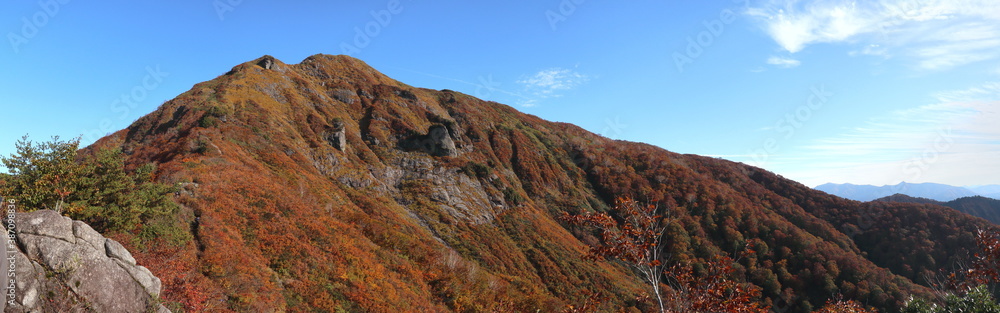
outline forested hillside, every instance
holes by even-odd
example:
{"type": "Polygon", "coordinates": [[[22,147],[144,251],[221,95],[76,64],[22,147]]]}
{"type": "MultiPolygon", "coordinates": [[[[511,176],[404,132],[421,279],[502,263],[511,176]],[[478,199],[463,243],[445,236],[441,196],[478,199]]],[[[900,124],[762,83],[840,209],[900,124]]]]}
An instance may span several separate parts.
{"type": "Polygon", "coordinates": [[[611,211],[617,198],[628,197],[656,207],[666,220],[662,263],[689,266],[696,277],[710,274],[721,258],[733,269],[726,278],[761,290],[761,305],[785,312],[813,312],[832,299],[853,300],[886,312],[896,312],[910,296],[929,297],[932,291],[922,277],[963,259],[975,248],[975,231],[996,226],[955,211],[936,210],[917,204],[856,202],[832,196],[751,166],[713,158],[678,154],[651,145],[607,139],[570,124],[549,122],[498,103],[484,101],[453,91],[415,88],[387,77],[358,60],[344,56],[315,55],[294,66],[268,56],[239,65],[213,80],[200,83],[124,129],[81,151],[83,155],[120,150],[129,169],[155,163],[154,181],[177,188],[171,198],[180,206],[169,214],[184,224],[190,240],[149,242],[134,254],[164,282],[162,296],[176,309],[187,311],[289,311],[554,312],[592,302],[596,310],[654,311],[657,307],[643,278],[621,261],[587,258],[590,248],[603,243],[596,229],[567,222],[562,216],[611,211]]]}

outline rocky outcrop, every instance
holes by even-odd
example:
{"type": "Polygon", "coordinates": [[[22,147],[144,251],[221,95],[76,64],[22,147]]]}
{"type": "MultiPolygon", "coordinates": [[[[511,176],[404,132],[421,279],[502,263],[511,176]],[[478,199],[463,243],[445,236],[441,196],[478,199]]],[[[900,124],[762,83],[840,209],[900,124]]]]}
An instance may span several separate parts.
{"type": "Polygon", "coordinates": [[[420,135],[414,136],[399,144],[405,149],[414,150],[421,150],[433,156],[455,156],[459,153],[455,143],[452,137],[447,126],[439,124],[435,124],[430,127],[426,135],[420,135]]]}
{"type": "Polygon", "coordinates": [[[71,220],[50,209],[18,214],[14,220],[15,246],[7,248],[14,259],[14,282],[13,298],[8,297],[6,312],[152,312],[165,313],[170,311],[157,302],[162,283],[147,268],[137,265],[135,259],[120,243],[104,237],[84,222],[71,220]]]}
{"type": "Polygon", "coordinates": [[[325,136],[326,140],[335,148],[341,151],[345,151],[347,146],[346,139],[345,126],[341,120],[335,120],[331,128],[325,136]]]}
{"type": "Polygon", "coordinates": [[[281,72],[286,72],[286,67],[280,61],[273,57],[268,55],[265,55],[257,60],[256,63],[257,65],[266,70],[271,70],[281,72]]]}
{"type": "Polygon", "coordinates": [[[270,70],[274,64],[274,58],[269,56],[264,56],[266,57],[262,57],[258,62],[258,65],[264,68],[265,69],[270,70]]]}
{"type": "Polygon", "coordinates": [[[441,156],[453,156],[457,155],[457,151],[456,146],[447,128],[443,125],[435,125],[430,127],[425,143],[429,145],[424,149],[429,151],[432,155],[441,156]]]}
{"type": "Polygon", "coordinates": [[[356,92],[348,89],[339,88],[341,89],[334,89],[329,92],[329,96],[336,100],[350,105],[360,101],[360,98],[356,92]]]}

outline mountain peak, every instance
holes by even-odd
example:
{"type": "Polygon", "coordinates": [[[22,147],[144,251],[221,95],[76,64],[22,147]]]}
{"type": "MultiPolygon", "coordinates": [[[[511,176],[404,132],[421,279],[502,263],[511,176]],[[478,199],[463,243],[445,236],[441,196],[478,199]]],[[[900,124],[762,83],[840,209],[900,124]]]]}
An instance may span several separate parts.
{"type": "Polygon", "coordinates": [[[265,55],[250,61],[245,62],[234,67],[225,74],[230,75],[238,73],[244,73],[249,70],[257,71],[268,70],[283,74],[297,73],[301,75],[312,76],[321,80],[327,80],[357,82],[367,82],[379,84],[401,85],[398,81],[392,79],[378,71],[360,59],[345,55],[316,54],[306,58],[298,64],[288,64],[271,55],[265,55]]]}
{"type": "MultiPolygon", "coordinates": [[[[609,211],[619,197],[642,197],[666,209],[679,227],[671,231],[671,254],[692,262],[712,259],[753,241],[767,247],[744,266],[760,269],[760,274],[747,278],[772,302],[793,289],[797,295],[788,312],[807,312],[827,294],[865,282],[885,288],[892,297],[869,297],[866,290],[852,291],[856,299],[871,299],[879,308],[892,308],[903,301],[902,295],[928,293],[910,279],[930,268],[900,269],[911,264],[877,263],[873,260],[918,259],[910,254],[867,260],[861,252],[879,253],[872,244],[850,240],[862,228],[874,238],[901,241],[894,230],[905,228],[892,218],[920,208],[901,206],[884,215],[888,224],[855,225],[861,204],[817,192],[774,174],[724,160],[672,153],[650,145],[610,140],[569,124],[549,122],[500,104],[453,92],[415,88],[391,79],[354,57],[317,54],[291,65],[268,55],[234,66],[232,71],[194,87],[99,144],[120,144],[133,165],[158,163],[157,179],[180,188],[175,197],[185,211],[176,218],[190,224],[195,242],[169,258],[187,260],[182,270],[162,272],[167,300],[184,302],[186,311],[202,311],[215,304],[207,299],[229,298],[228,308],[238,311],[456,311],[490,302],[514,302],[516,311],[554,311],[581,300],[580,295],[595,291],[605,293],[611,306],[649,308],[633,300],[644,290],[640,279],[618,263],[585,260],[588,244],[600,242],[591,232],[562,223],[559,215],[609,211]],[[834,264],[843,275],[814,272],[818,265],[834,264]],[[802,242],[825,241],[804,251],[802,242]],[[808,284],[817,279],[831,284],[808,284]]],[[[952,238],[953,224],[931,235],[935,238],[952,238]]],[[[902,252],[925,256],[931,252],[912,248],[902,252]]],[[[933,218],[956,224],[961,218],[933,218]]],[[[944,256],[934,255],[934,262],[945,262],[944,256]]],[[[929,212],[933,217],[950,212],[929,212]]]]}
{"type": "Polygon", "coordinates": [[[271,69],[277,70],[284,66],[284,63],[269,55],[264,56],[254,61],[257,65],[263,68],[269,70],[273,70],[271,69]]]}

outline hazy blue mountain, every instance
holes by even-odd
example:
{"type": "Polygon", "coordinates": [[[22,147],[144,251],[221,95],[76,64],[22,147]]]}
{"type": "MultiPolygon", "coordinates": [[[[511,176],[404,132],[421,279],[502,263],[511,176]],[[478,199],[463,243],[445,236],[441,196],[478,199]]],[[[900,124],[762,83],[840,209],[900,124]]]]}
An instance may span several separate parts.
{"type": "Polygon", "coordinates": [[[971,190],[979,195],[987,197],[996,199],[1000,199],[1000,185],[984,185],[982,186],[967,186],[966,188],[971,190]]]}
{"type": "Polygon", "coordinates": [[[950,201],[959,198],[979,195],[979,194],[964,187],[960,187],[933,183],[909,183],[903,182],[896,185],[875,186],[871,185],[837,184],[829,183],[818,186],[814,189],[849,199],[861,201],[869,201],[897,194],[902,194],[914,197],[926,198],[944,202],[950,201]]]}

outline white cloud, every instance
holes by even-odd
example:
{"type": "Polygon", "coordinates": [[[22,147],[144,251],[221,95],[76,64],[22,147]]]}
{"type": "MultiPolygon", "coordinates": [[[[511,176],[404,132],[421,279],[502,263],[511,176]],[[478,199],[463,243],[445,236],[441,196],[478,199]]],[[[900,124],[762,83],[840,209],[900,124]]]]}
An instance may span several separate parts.
{"type": "Polygon", "coordinates": [[[789,58],[773,56],[767,59],[767,64],[773,65],[784,68],[790,68],[794,67],[799,66],[801,62],[797,60],[789,58]]]}
{"type": "Polygon", "coordinates": [[[873,20],[869,17],[865,8],[859,8],[856,3],[848,1],[806,1],[789,0],[785,1],[771,1],[763,6],[749,9],[747,13],[762,20],[764,30],[780,45],[789,52],[794,53],[803,49],[806,45],[814,43],[843,41],[862,32],[866,29],[872,27],[873,20]]]}
{"type": "Polygon", "coordinates": [[[864,54],[887,57],[897,54],[915,58],[917,67],[928,70],[940,70],[1000,57],[1000,6],[993,0],[883,0],[861,1],[835,0],[770,0],[746,11],[775,42],[789,53],[796,53],[810,45],[822,43],[845,43],[864,47],[851,51],[852,55],[864,54]]]}
{"type": "Polygon", "coordinates": [[[524,107],[533,107],[537,105],[538,103],[539,102],[535,99],[527,99],[519,101],[519,104],[524,107]]]}
{"type": "Polygon", "coordinates": [[[901,181],[916,182],[935,182],[958,185],[1000,183],[1000,127],[995,126],[1000,117],[1000,82],[991,82],[967,89],[943,92],[934,95],[938,103],[893,112],[885,116],[870,119],[862,126],[847,130],[839,135],[815,141],[796,149],[795,157],[776,156],[772,169],[809,185],[816,185],[826,182],[848,182],[872,184],[894,184],[901,181]]]}
{"type": "Polygon", "coordinates": [[[559,92],[573,89],[589,80],[588,76],[569,69],[559,68],[550,68],[539,72],[535,74],[517,81],[517,83],[523,85],[526,91],[536,98],[525,100],[522,104],[522,106],[530,107],[536,105],[539,99],[554,98],[563,96],[559,92]]]}

